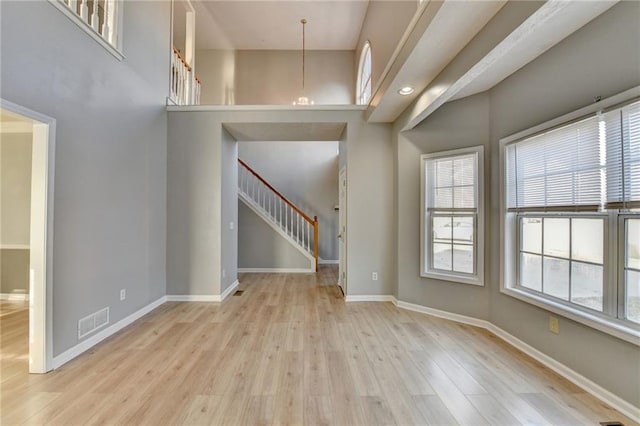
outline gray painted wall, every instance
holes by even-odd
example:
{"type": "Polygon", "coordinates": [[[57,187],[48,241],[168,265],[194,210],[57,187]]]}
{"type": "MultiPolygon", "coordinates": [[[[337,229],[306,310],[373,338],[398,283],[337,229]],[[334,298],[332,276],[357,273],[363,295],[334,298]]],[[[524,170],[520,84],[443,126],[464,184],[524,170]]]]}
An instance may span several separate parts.
{"type": "Polygon", "coordinates": [[[221,203],[222,174],[221,167],[221,127],[211,120],[208,113],[169,113],[168,124],[167,175],[167,295],[219,295],[222,269],[221,242],[222,208],[221,203]]]}
{"type": "Polygon", "coordinates": [[[391,142],[391,126],[381,124],[369,124],[364,121],[361,108],[339,111],[268,109],[263,111],[231,110],[223,111],[169,112],[168,129],[168,198],[167,260],[168,294],[219,294],[219,285],[211,281],[211,277],[219,277],[221,272],[220,244],[221,180],[220,146],[223,122],[324,123],[346,122],[345,143],[349,184],[348,193],[348,234],[350,255],[348,259],[348,294],[359,295],[391,294],[394,288],[393,243],[395,237],[393,221],[393,152],[391,142]],[[378,272],[379,280],[373,282],[371,272],[378,272]]]}
{"type": "MultiPolygon", "coordinates": [[[[338,142],[306,142],[238,142],[238,155],[290,200],[311,217],[317,214],[319,222],[319,253],[323,260],[338,260],[338,212],[333,209],[338,203],[338,142]]],[[[242,259],[244,264],[251,264],[251,259],[242,259]]]]}
{"type": "Polygon", "coordinates": [[[32,133],[1,133],[0,138],[0,246],[11,245],[20,245],[29,246],[30,242],[31,172],[32,141],[32,133]]]}
{"type": "MultiPolygon", "coordinates": [[[[499,227],[499,206],[498,143],[499,139],[575,110],[590,104],[595,96],[607,97],[640,84],[640,50],[637,45],[640,38],[640,2],[622,2],[495,87],[491,92],[491,154],[492,173],[490,177],[492,193],[490,208],[492,234],[497,234],[499,227]]],[[[548,333],[548,312],[499,293],[499,256],[492,256],[490,260],[491,320],[495,324],[637,406],[640,405],[640,348],[578,323],[562,318],[560,322],[560,335],[548,333]]],[[[498,253],[499,241],[493,237],[489,247],[491,253],[498,253]]]]}
{"type": "Polygon", "coordinates": [[[0,293],[6,294],[15,293],[29,293],[29,285],[30,249],[2,249],[0,252],[0,293]]]}
{"type": "Polygon", "coordinates": [[[594,96],[607,97],[640,84],[640,53],[637,42],[640,38],[640,4],[636,2],[621,2],[488,92],[450,103],[444,106],[410,132],[398,133],[411,111],[410,107],[396,123],[397,157],[395,169],[398,204],[398,295],[400,299],[426,306],[486,319],[636,406],[640,405],[640,357],[640,347],[562,317],[559,336],[548,332],[549,312],[500,293],[499,247],[499,203],[501,191],[499,180],[499,139],[591,104],[594,96]],[[413,199],[419,196],[419,157],[423,152],[475,145],[485,143],[486,214],[485,288],[452,283],[441,283],[418,277],[419,253],[419,206],[413,199]]]}
{"type": "Polygon", "coordinates": [[[238,268],[292,269],[309,269],[310,261],[296,248],[270,226],[242,201],[238,199],[238,268]]]}
{"type": "Polygon", "coordinates": [[[222,209],[221,220],[221,259],[222,263],[221,280],[221,292],[234,283],[237,278],[238,258],[238,234],[239,230],[238,207],[238,188],[237,184],[238,180],[238,143],[223,127],[221,139],[221,168],[222,172],[221,189],[221,205],[222,209]]]}
{"type": "MultiPolygon", "coordinates": [[[[423,154],[480,145],[484,145],[486,150],[489,144],[489,96],[485,93],[445,105],[415,129],[398,134],[397,153],[397,183],[398,241],[398,296],[400,300],[488,320],[489,288],[420,277],[420,175],[421,171],[420,156],[423,154]]],[[[486,255],[485,264],[493,257],[486,255]]],[[[485,165],[485,170],[490,170],[489,163],[485,165]]],[[[489,155],[485,151],[485,164],[489,155]]],[[[489,196],[488,187],[485,196],[489,196]]]]}
{"type": "MultiPolygon", "coordinates": [[[[239,50],[235,51],[213,50],[199,50],[196,54],[196,74],[202,81],[202,104],[273,105],[289,105],[302,94],[302,62],[301,51],[273,50],[239,50]]],[[[354,51],[315,51],[306,51],[305,66],[305,95],[318,104],[336,105],[353,103],[355,87],[354,74],[354,51]]]]}
{"type": "Polygon", "coordinates": [[[47,1],[1,1],[0,6],[1,66],[2,98],[50,116],[58,120],[56,130],[53,265],[53,350],[54,356],[77,344],[77,320],[106,306],[110,306],[111,323],[115,323],[165,294],[166,132],[166,98],[169,86],[170,2],[125,1],[124,9],[123,52],[127,57],[121,63],[47,1]],[[127,300],[119,302],[119,290],[127,289],[127,300]]]}
{"type": "MultiPolygon", "coordinates": [[[[406,29],[409,23],[416,13],[418,6],[418,0],[377,0],[370,1],[355,52],[353,81],[357,82],[357,75],[361,52],[366,41],[370,41],[372,52],[372,91],[380,81],[381,76],[406,29]]],[[[355,92],[351,101],[355,103],[355,92]]]]}
{"type": "Polygon", "coordinates": [[[0,133],[0,293],[11,293],[18,290],[27,294],[29,287],[30,231],[31,167],[32,145],[32,133],[0,133]],[[15,246],[25,246],[20,248],[15,246]]]}

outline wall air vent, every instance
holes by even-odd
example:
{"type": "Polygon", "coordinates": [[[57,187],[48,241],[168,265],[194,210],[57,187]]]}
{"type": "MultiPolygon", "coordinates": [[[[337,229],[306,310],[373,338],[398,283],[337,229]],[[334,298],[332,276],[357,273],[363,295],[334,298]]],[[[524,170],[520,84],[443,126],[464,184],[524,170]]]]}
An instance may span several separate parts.
{"type": "Polygon", "coordinates": [[[109,322],[109,307],[106,307],[79,320],[78,323],[78,339],[81,339],[97,330],[106,326],[109,322]]]}

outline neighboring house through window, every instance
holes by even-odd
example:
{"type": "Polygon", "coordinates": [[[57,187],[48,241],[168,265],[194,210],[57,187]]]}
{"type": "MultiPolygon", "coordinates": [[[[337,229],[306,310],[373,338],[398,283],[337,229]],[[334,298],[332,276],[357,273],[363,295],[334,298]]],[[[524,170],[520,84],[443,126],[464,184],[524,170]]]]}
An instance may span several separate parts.
{"type": "Polygon", "coordinates": [[[357,94],[357,104],[364,105],[368,104],[371,97],[372,86],[371,63],[371,47],[369,42],[367,41],[362,49],[359,66],[357,86],[358,93],[357,94]]]}
{"type": "Polygon", "coordinates": [[[483,146],[422,155],[422,234],[421,276],[483,286],[483,236],[483,146]]]}

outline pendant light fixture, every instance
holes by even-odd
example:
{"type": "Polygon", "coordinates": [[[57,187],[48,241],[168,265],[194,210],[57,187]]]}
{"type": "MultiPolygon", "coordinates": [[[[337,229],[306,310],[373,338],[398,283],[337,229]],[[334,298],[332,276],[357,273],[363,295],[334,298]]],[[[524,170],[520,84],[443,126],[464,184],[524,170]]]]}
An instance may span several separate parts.
{"type": "Polygon", "coordinates": [[[314,101],[309,99],[305,94],[305,57],[306,49],[305,27],[308,21],[304,18],[299,21],[302,25],[302,96],[298,97],[297,100],[293,102],[293,105],[313,105],[314,101]]]}

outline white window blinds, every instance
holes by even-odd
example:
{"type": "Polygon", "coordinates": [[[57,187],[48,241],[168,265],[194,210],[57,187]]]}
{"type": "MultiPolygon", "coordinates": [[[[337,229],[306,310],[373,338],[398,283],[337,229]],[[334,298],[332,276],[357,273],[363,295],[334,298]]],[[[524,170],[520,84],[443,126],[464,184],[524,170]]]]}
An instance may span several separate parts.
{"type": "Polygon", "coordinates": [[[628,208],[640,201],[640,102],[629,105],[521,140],[506,147],[507,208],[511,211],[545,211],[549,210],[596,211],[606,207],[613,208],[628,208]]]}
{"type": "Polygon", "coordinates": [[[640,207],[640,101],[622,108],[605,113],[603,118],[606,134],[608,175],[607,190],[607,206],[611,208],[635,208],[640,207]]]}
{"type": "Polygon", "coordinates": [[[430,159],[426,161],[427,205],[428,210],[465,211],[475,211],[478,205],[477,194],[477,173],[478,153],[470,153],[456,156],[430,159]]]}

